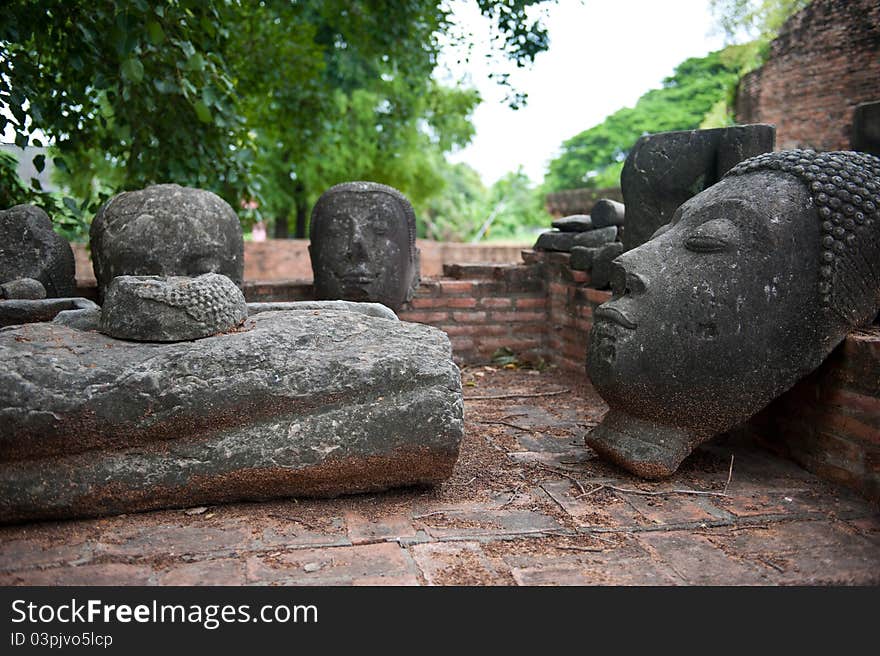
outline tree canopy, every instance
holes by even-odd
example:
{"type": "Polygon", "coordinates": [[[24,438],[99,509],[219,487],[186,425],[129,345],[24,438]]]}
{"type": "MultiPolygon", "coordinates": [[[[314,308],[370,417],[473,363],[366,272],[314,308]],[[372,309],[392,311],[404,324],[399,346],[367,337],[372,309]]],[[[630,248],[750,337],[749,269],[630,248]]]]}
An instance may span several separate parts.
{"type": "MultiPolygon", "coordinates": [[[[174,182],[214,190],[238,208],[243,200],[257,200],[260,212],[273,218],[283,234],[289,215],[296,216],[296,233],[304,236],[306,209],[323,189],[338,181],[362,178],[392,184],[420,203],[443,186],[442,154],[470,139],[473,129],[468,118],[480,98],[474,90],[441,86],[433,77],[441,37],[452,25],[447,4],[438,0],[264,0],[255,3],[217,0],[10,0],[0,27],[0,102],[11,115],[0,114],[0,129],[12,128],[18,146],[51,144],[52,160],[71,196],[62,207],[77,217],[90,213],[107,194],[160,182],[174,182]]],[[[529,7],[548,0],[475,0],[482,14],[492,19],[505,56],[523,66],[548,46],[547,35],[539,20],[529,19],[529,7]]]]}

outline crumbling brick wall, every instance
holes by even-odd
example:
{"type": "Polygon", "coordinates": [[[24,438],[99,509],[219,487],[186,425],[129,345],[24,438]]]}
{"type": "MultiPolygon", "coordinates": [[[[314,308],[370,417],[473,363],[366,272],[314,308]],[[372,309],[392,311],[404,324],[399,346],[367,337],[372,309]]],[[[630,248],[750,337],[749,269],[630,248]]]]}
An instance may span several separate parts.
{"type": "Polygon", "coordinates": [[[844,150],[850,147],[853,110],[859,103],[880,100],[880,2],[876,0],[814,0],[810,5],[790,18],[771,45],[768,60],[761,68],[745,76],[739,86],[735,110],[737,123],[770,123],[776,125],[776,149],[807,147],[819,150],[844,150]]]}

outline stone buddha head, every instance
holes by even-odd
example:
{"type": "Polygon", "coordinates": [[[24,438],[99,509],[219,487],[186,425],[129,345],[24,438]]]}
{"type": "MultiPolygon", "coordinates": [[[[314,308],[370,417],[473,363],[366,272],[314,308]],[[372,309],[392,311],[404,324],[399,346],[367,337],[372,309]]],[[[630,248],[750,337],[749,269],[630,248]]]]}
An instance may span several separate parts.
{"type": "Polygon", "coordinates": [[[880,307],[880,158],[853,152],[820,153],[796,150],[763,154],[739,163],[719,182],[685,202],[651,240],[615,259],[611,300],[595,310],[587,364],[588,375],[610,407],[607,417],[587,438],[587,444],[608,459],[647,479],[670,475],[698,444],[743,422],[817,367],[854,327],[872,322],[880,307]]]}
{"type": "Polygon", "coordinates": [[[173,184],[162,184],[116,195],[100,209],[90,229],[91,250],[100,300],[113,278],[121,275],[196,276],[207,273],[221,273],[240,286],[243,278],[243,237],[239,219],[230,205],[212,192],[173,184]]]}
{"type": "Polygon", "coordinates": [[[411,297],[419,281],[419,261],[415,241],[415,214],[409,201],[396,189],[373,182],[351,182],[334,186],[321,196],[314,207],[311,218],[309,250],[313,269],[316,298],[320,300],[341,300],[379,302],[396,311],[411,297]]]}

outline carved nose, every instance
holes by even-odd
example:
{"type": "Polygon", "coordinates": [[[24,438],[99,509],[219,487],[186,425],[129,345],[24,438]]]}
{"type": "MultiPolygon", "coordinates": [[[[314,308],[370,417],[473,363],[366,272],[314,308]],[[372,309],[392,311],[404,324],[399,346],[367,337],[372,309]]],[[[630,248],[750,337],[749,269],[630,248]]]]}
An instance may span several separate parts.
{"type": "Polygon", "coordinates": [[[644,293],[647,289],[647,282],[645,278],[639,274],[628,270],[619,258],[610,264],[612,268],[610,280],[613,296],[620,297],[627,295],[635,296],[644,293]]]}
{"type": "Polygon", "coordinates": [[[349,257],[358,258],[365,258],[367,254],[367,250],[364,235],[360,230],[355,229],[354,233],[353,233],[349,242],[348,253],[349,257]]]}

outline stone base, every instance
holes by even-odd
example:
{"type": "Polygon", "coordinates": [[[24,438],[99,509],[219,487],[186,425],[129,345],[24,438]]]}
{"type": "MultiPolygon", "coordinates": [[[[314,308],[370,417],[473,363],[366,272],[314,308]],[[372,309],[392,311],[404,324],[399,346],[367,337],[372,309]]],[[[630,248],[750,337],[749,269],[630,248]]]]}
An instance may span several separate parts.
{"type": "Polygon", "coordinates": [[[665,426],[633,417],[621,411],[612,409],[606,415],[602,421],[585,439],[586,444],[607,460],[643,478],[650,479],[658,479],[670,476],[676,471],[681,463],[705,438],[677,428],[665,426]]]}
{"type": "Polygon", "coordinates": [[[461,384],[446,335],[433,328],[335,310],[264,312],[248,320],[243,331],[186,343],[140,345],[49,323],[23,325],[0,332],[0,358],[5,366],[0,375],[0,522],[91,516],[151,509],[286,496],[328,496],[442,482],[452,473],[463,431],[461,384]]]}

